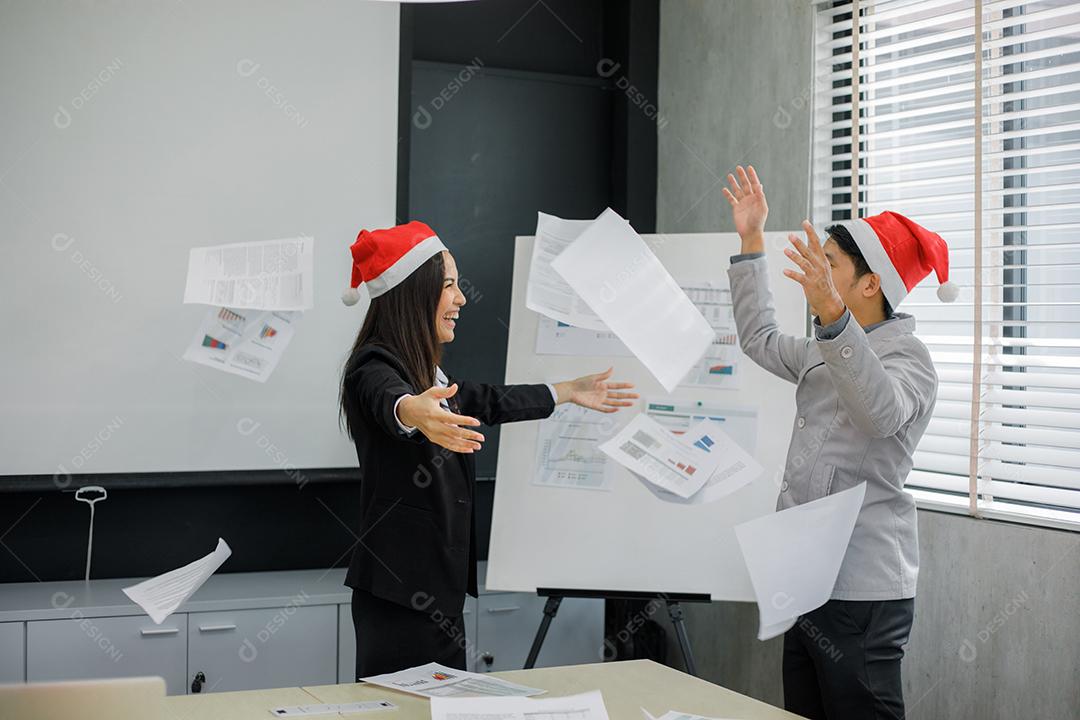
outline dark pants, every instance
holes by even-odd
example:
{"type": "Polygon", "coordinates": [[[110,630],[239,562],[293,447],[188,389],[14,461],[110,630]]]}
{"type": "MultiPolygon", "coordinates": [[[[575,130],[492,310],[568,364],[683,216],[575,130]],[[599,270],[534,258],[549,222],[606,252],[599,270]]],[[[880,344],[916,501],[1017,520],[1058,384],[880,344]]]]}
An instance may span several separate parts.
{"type": "Polygon", "coordinates": [[[361,590],[353,589],[351,608],[356,642],[355,679],[397,671],[431,662],[462,670],[466,670],[466,638],[462,616],[448,617],[435,610],[422,611],[401,606],[361,590]]]}
{"type": "Polygon", "coordinates": [[[905,717],[901,678],[901,662],[912,625],[914,599],[880,601],[853,601],[831,600],[821,607],[801,617],[784,636],[783,677],[785,709],[814,720],[900,720],[905,717]]]}

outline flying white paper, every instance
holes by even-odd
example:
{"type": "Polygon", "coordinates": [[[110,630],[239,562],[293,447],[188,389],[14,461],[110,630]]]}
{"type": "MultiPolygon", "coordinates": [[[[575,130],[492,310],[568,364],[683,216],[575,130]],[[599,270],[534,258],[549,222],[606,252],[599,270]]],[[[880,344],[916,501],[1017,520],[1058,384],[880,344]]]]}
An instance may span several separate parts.
{"type": "Polygon", "coordinates": [[[197,330],[183,356],[186,360],[262,382],[268,379],[281,359],[294,334],[294,324],[303,314],[297,312],[262,311],[222,307],[210,309],[197,330]]]}
{"type": "Polygon", "coordinates": [[[734,528],[750,577],[759,609],[759,640],[765,640],[784,633],[794,625],[798,617],[821,606],[830,598],[864,498],[866,485],[864,481],[853,488],[743,523],[734,528]]]}
{"type": "Polygon", "coordinates": [[[577,237],[550,265],[633,353],[670,393],[703,356],[715,337],[714,330],[641,238],[622,217],[609,208],[577,237]]]}
{"type": "Polygon", "coordinates": [[[600,445],[600,450],[645,480],[681,498],[689,498],[702,487],[721,462],[721,458],[703,446],[683,443],[646,414],[638,414],[609,441],[600,445]]]}
{"type": "MultiPolygon", "coordinates": [[[[739,377],[737,372],[740,356],[727,278],[723,276],[716,281],[679,282],[681,288],[713,328],[715,337],[707,352],[695,365],[679,385],[732,389],[737,388],[739,377]]],[[[626,357],[634,355],[611,330],[591,330],[541,316],[538,322],[535,350],[536,354],[583,356],[626,357]]]]}
{"type": "Polygon", "coordinates": [[[558,274],[551,269],[551,261],[570,245],[594,221],[590,220],[566,220],[540,212],[538,218],[526,294],[526,307],[557,321],[579,328],[601,331],[608,330],[603,322],[558,274]]]}
{"type": "Polygon", "coordinates": [[[238,308],[289,311],[313,308],[313,237],[294,238],[194,248],[190,250],[184,303],[197,303],[238,308]]]}
{"type": "Polygon", "coordinates": [[[208,555],[185,566],[123,589],[123,592],[149,615],[155,624],[160,624],[205,583],[208,578],[220,567],[231,554],[231,550],[225,541],[219,537],[216,549],[208,555]]]}
{"type": "Polygon", "coordinates": [[[661,499],[670,502],[693,505],[717,501],[750,483],[763,473],[763,467],[723,431],[721,423],[715,420],[707,419],[700,422],[684,434],[675,437],[678,442],[698,448],[715,455],[719,460],[718,464],[702,487],[687,499],[670,492],[649,485],[650,489],[661,499]]]}
{"type": "Polygon", "coordinates": [[[393,673],[361,678],[363,682],[429,698],[444,697],[530,696],[542,694],[545,690],[520,685],[503,680],[490,675],[457,670],[434,662],[393,673]]]}
{"type": "Polygon", "coordinates": [[[527,698],[432,698],[431,703],[431,720],[609,720],[601,692],[595,691],[565,697],[537,699],[527,698]]]}

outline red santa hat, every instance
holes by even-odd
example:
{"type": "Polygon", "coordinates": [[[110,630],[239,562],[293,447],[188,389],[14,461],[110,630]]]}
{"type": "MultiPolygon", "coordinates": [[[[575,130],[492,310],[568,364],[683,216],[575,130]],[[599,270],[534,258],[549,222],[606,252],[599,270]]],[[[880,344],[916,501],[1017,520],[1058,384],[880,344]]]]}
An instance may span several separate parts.
{"type": "Polygon", "coordinates": [[[953,302],[958,297],[959,287],[949,281],[948,247],[941,236],[926,229],[898,213],[887,211],[874,216],[838,223],[848,229],[872,272],[880,276],[883,293],[891,306],[895,309],[912,289],[933,270],[939,283],[937,297],[944,302],[953,302]]]}
{"type": "Polygon", "coordinates": [[[429,259],[446,248],[432,229],[423,222],[413,221],[396,227],[371,231],[361,230],[356,240],[350,247],[352,258],[351,285],[342,293],[342,300],[347,307],[356,304],[360,297],[358,287],[361,283],[365,284],[371,298],[380,296],[399,284],[429,259]]]}

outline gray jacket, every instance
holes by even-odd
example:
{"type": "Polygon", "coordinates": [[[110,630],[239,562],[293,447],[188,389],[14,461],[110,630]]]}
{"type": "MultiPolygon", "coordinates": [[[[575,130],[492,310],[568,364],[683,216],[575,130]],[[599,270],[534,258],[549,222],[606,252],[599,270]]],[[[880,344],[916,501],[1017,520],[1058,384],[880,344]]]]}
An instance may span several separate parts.
{"type": "Polygon", "coordinates": [[[780,511],[867,482],[865,497],[831,597],[844,600],[882,600],[914,597],[918,567],[917,519],[914,498],[902,489],[912,465],[912,455],[930,420],[937,394],[937,376],[927,349],[914,335],[915,318],[899,313],[865,331],[849,313],[825,329],[816,324],[815,338],[787,336],[778,331],[763,255],[735,256],[729,270],[735,318],[742,351],[760,366],[782,379],[796,384],[796,414],[777,506],[780,511]]]}

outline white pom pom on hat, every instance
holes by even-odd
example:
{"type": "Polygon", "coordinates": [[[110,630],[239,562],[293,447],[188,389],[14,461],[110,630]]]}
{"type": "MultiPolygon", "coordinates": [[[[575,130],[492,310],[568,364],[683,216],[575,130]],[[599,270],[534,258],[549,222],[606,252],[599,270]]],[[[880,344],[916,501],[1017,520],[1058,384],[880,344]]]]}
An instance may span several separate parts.
{"type": "Polygon", "coordinates": [[[359,289],[351,287],[344,290],[341,297],[343,303],[347,306],[354,306],[359,300],[360,296],[359,289]]]}
{"type": "Polygon", "coordinates": [[[958,298],[960,290],[959,286],[950,281],[947,281],[940,285],[937,290],[937,296],[942,302],[949,303],[953,302],[958,298]]]}

